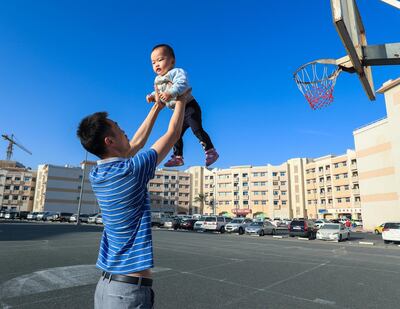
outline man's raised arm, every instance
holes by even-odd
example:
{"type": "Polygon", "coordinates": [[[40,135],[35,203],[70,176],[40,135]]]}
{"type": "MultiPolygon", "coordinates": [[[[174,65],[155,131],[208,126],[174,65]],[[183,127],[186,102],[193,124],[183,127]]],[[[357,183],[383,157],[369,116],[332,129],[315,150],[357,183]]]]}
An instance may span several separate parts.
{"type": "Polygon", "coordinates": [[[174,111],[169,123],[168,130],[161,138],[157,140],[151,148],[155,150],[158,156],[157,159],[157,165],[164,159],[175,143],[179,140],[181,133],[183,124],[185,108],[185,102],[179,99],[176,102],[174,111]]]}
{"type": "Polygon", "coordinates": [[[164,104],[160,102],[156,102],[152,107],[149,113],[133,137],[130,142],[131,150],[130,148],[129,156],[133,156],[142,148],[143,148],[147,141],[159,113],[164,106],[164,104]]]}

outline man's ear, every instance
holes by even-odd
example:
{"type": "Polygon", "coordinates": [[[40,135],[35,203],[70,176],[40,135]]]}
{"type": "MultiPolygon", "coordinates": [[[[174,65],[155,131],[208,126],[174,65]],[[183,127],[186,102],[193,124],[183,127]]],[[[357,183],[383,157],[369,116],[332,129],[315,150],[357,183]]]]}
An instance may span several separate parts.
{"type": "Polygon", "coordinates": [[[112,137],[108,136],[104,138],[104,142],[106,146],[111,146],[109,145],[113,144],[113,141],[112,137]]]}

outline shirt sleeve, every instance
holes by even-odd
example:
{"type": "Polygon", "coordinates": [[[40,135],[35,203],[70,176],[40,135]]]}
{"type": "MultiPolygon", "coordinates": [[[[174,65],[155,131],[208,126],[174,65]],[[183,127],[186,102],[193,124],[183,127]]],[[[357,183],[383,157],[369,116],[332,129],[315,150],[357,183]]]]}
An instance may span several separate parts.
{"type": "Polygon", "coordinates": [[[148,182],[155,176],[155,172],[157,165],[157,160],[158,156],[156,151],[154,149],[150,149],[150,150],[145,151],[138,154],[132,158],[135,168],[135,173],[137,173],[138,181],[147,186],[148,182]]]}
{"type": "Polygon", "coordinates": [[[190,89],[191,89],[188,79],[187,74],[183,69],[175,68],[169,72],[170,76],[171,79],[173,84],[169,90],[169,93],[174,97],[178,96],[183,94],[190,89]]]}

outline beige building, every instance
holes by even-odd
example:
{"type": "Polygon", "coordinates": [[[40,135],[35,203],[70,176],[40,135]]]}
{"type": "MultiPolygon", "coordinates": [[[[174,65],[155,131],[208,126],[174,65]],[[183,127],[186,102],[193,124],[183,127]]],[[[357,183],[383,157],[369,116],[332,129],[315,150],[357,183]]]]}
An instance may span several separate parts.
{"type": "Polygon", "coordinates": [[[289,185],[288,164],[286,163],[280,166],[272,166],[272,165],[253,167],[254,166],[235,166],[228,169],[217,169],[209,170],[203,167],[193,167],[187,170],[192,176],[194,185],[191,191],[195,194],[204,194],[205,199],[203,205],[199,206],[203,214],[226,214],[232,216],[245,216],[252,217],[258,215],[262,215],[266,217],[275,217],[286,218],[290,217],[289,196],[289,185]],[[198,179],[203,174],[203,180],[198,179]]]}
{"type": "Polygon", "coordinates": [[[151,203],[151,210],[156,211],[167,212],[176,214],[181,213],[185,213],[187,214],[192,212],[191,207],[190,173],[187,173],[172,169],[160,169],[155,171],[155,177],[150,180],[148,189],[149,191],[151,203]]]}
{"type": "Polygon", "coordinates": [[[361,217],[361,207],[359,183],[357,166],[356,153],[352,150],[348,150],[346,154],[338,156],[330,155],[314,159],[309,159],[305,167],[306,214],[305,216],[309,218],[325,218],[329,219],[343,217],[345,216],[349,218],[357,219],[361,217]]]}
{"type": "MultiPolygon", "coordinates": [[[[81,167],[59,166],[48,164],[38,166],[36,186],[33,211],[39,212],[44,211],[51,211],[76,213],[78,209],[83,173],[83,164],[81,167]]],[[[96,163],[92,162],[87,162],[85,172],[85,177],[83,187],[81,209],[81,213],[88,214],[99,212],[99,208],[88,177],[91,167],[96,163]]]]}
{"type": "Polygon", "coordinates": [[[389,221],[400,221],[400,78],[393,81],[391,80],[385,83],[377,92],[384,94],[385,98],[387,113],[387,117],[353,131],[359,175],[361,204],[364,228],[370,230],[381,223],[389,221]]]}
{"type": "Polygon", "coordinates": [[[36,171],[33,171],[23,166],[22,164],[15,161],[0,160],[0,210],[32,211],[35,191],[36,171]]]}

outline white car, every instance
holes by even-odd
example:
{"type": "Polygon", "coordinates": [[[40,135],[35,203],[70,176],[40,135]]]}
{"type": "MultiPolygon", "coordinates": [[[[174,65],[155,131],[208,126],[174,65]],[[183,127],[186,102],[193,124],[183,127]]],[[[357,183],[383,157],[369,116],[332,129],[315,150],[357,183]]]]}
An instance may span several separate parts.
{"type": "Polygon", "coordinates": [[[329,221],[325,219],[319,219],[315,221],[315,226],[316,224],[317,228],[322,228],[320,227],[327,223],[329,223],[329,221]]]}
{"type": "Polygon", "coordinates": [[[332,240],[339,241],[339,242],[345,239],[349,240],[350,238],[350,230],[343,225],[342,224],[332,223],[325,223],[325,224],[321,226],[316,235],[316,239],[323,240],[332,240]]]}
{"type": "Polygon", "coordinates": [[[225,231],[225,226],[228,222],[227,218],[223,216],[210,216],[205,219],[202,227],[204,231],[217,231],[221,233],[224,233],[225,231]]]}
{"type": "Polygon", "coordinates": [[[88,223],[91,224],[96,223],[97,216],[98,217],[102,214],[97,213],[99,214],[95,214],[88,217],[88,223]]]}
{"type": "Polygon", "coordinates": [[[392,242],[399,242],[400,240],[400,222],[386,222],[384,226],[382,232],[382,238],[386,244],[392,242]]]}
{"type": "Polygon", "coordinates": [[[203,231],[203,225],[206,218],[208,218],[208,216],[203,216],[205,217],[201,217],[198,221],[195,222],[193,229],[195,231],[203,231]]]}
{"type": "Polygon", "coordinates": [[[226,232],[231,233],[236,233],[236,231],[240,235],[244,234],[245,230],[245,228],[251,224],[252,222],[253,221],[249,218],[233,218],[232,221],[227,224],[226,223],[225,230],[226,232]]]}

